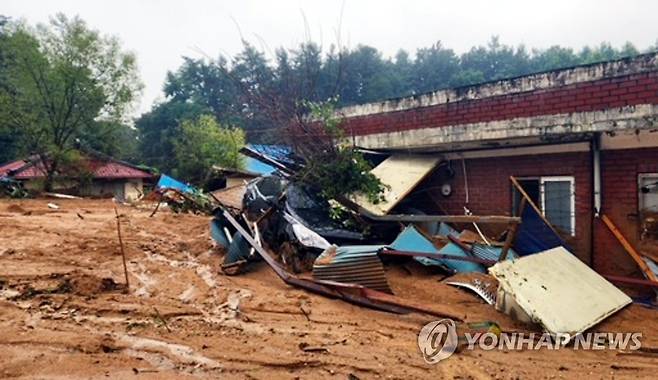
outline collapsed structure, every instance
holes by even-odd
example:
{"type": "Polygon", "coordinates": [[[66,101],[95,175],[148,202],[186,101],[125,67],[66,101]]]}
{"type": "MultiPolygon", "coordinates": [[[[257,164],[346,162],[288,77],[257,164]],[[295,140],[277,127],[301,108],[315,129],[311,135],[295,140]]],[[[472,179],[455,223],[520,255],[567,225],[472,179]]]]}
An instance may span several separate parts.
{"type": "Polygon", "coordinates": [[[446,214],[463,214],[464,207],[479,215],[516,215],[521,197],[509,179],[514,176],[551,224],[560,230],[576,255],[599,272],[630,275],[637,271],[636,266],[598,217],[605,213],[632,244],[657,258],[658,170],[658,54],[652,53],[631,58],[568,68],[410,97],[342,108],[338,112],[344,120],[342,125],[351,140],[361,148],[390,153],[401,152],[427,155],[446,161],[448,165],[435,171],[418,184],[415,193],[429,199],[446,214]]]}
{"type": "MultiPolygon", "coordinates": [[[[246,146],[241,152],[274,168],[276,172],[211,195],[212,199],[183,186],[157,186],[162,196],[175,189],[174,203],[192,202],[196,211],[208,212],[210,204],[194,201],[197,194],[221,206],[212,211],[211,236],[226,252],[222,269],[227,274],[240,274],[252,260],[264,260],[284,282],[319,294],[394,313],[419,312],[466,322],[469,318],[439,307],[395,296],[386,276],[386,267],[393,263],[420,263],[449,284],[474,292],[485,302],[523,322],[533,323],[551,334],[581,334],[632,302],[630,298],[608,281],[658,289],[658,273],[655,217],[658,210],[658,53],[626,59],[576,67],[390,101],[349,107],[338,110],[350,140],[374,166],[371,172],[387,189],[379,203],[359,194],[329,200],[311,183],[295,180],[305,162],[289,155],[290,162],[246,146]]],[[[655,307],[653,299],[641,301],[655,307]]]]}

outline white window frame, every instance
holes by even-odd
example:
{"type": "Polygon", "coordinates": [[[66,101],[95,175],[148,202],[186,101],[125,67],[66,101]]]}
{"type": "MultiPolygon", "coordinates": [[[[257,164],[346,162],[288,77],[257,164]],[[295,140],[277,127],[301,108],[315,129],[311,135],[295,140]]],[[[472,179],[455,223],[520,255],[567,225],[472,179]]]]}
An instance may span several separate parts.
{"type": "Polygon", "coordinates": [[[540,182],[540,192],[541,210],[544,217],[546,217],[545,212],[546,207],[545,200],[546,195],[545,192],[545,182],[570,182],[570,190],[571,228],[570,235],[575,237],[576,229],[576,222],[575,199],[575,180],[574,176],[542,176],[538,178],[540,182]]]}
{"type": "Polygon", "coordinates": [[[637,186],[638,195],[638,212],[641,212],[645,207],[644,203],[643,194],[641,191],[642,184],[644,180],[648,179],[653,180],[654,178],[657,182],[658,180],[658,173],[639,173],[638,176],[638,183],[637,181],[638,187],[637,186]]]}

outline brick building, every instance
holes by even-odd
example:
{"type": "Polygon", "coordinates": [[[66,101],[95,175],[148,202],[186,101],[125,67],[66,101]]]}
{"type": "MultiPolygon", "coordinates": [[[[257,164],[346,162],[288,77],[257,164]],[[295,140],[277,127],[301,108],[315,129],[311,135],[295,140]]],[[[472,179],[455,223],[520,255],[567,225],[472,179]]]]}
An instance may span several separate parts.
{"type": "Polygon", "coordinates": [[[441,211],[452,214],[462,214],[465,206],[478,215],[512,215],[518,199],[509,177],[516,176],[553,225],[561,229],[577,256],[602,273],[629,275],[636,271],[635,265],[599,219],[600,212],[608,215],[631,243],[644,249],[656,249],[656,237],[647,225],[658,212],[658,139],[658,54],[654,53],[626,59],[574,67],[381,102],[346,107],[338,111],[345,120],[343,126],[357,146],[372,150],[438,155],[447,162],[425,179],[420,186],[441,211]],[[450,195],[442,195],[441,187],[450,184],[450,195]]]}

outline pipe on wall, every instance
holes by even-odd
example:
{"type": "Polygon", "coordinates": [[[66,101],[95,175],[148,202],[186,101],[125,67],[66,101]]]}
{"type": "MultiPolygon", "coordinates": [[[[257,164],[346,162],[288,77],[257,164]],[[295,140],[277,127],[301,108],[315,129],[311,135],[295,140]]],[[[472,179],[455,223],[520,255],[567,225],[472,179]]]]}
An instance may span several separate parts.
{"type": "Polygon", "coordinates": [[[601,209],[601,173],[600,150],[600,132],[594,135],[592,141],[592,145],[593,171],[593,203],[594,213],[595,219],[599,217],[601,209]]]}

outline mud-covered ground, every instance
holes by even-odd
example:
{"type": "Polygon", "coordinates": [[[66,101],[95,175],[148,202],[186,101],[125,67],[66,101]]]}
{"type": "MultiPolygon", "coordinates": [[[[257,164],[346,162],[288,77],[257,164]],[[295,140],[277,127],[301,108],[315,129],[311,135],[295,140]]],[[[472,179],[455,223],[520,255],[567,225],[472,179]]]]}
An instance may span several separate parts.
{"type": "MultiPolygon", "coordinates": [[[[658,371],[658,312],[634,304],[594,328],[599,331],[642,332],[643,351],[604,350],[600,351],[549,350],[499,351],[465,350],[434,366],[424,363],[416,344],[419,328],[436,318],[423,314],[396,315],[380,312],[317,296],[286,285],[263,263],[253,265],[248,273],[228,278],[218,271],[223,253],[214,249],[208,234],[208,217],[172,214],[164,210],[150,219],[150,205],[139,207],[119,206],[127,255],[130,286],[128,294],[123,293],[124,277],[112,200],[1,200],[0,211],[0,378],[252,378],[263,379],[286,378],[431,378],[435,379],[656,378],[658,371]],[[46,207],[49,201],[61,206],[58,210],[46,207]]],[[[424,272],[413,265],[395,265],[387,265],[387,275],[397,296],[425,302],[463,316],[468,322],[495,321],[506,331],[526,330],[470,293],[439,283],[440,276],[424,272]]]]}

